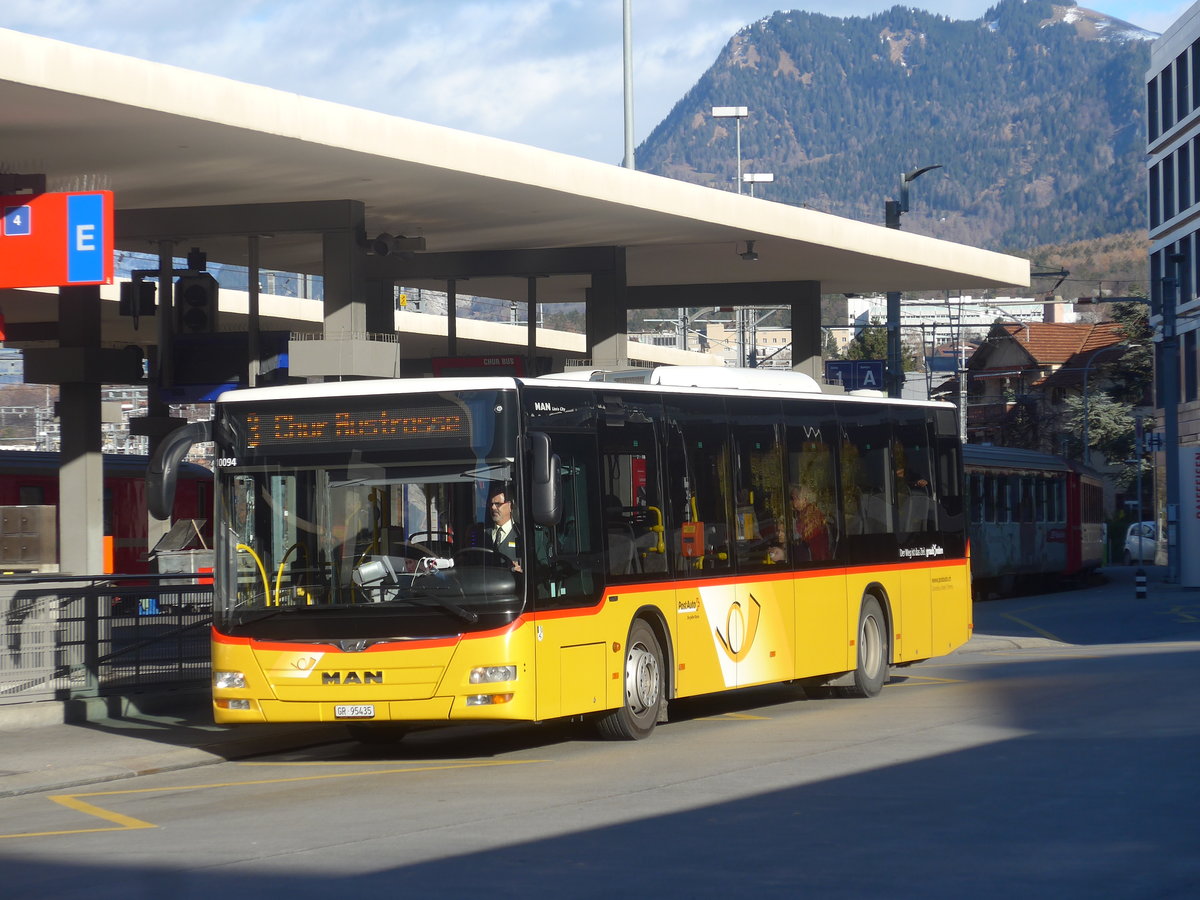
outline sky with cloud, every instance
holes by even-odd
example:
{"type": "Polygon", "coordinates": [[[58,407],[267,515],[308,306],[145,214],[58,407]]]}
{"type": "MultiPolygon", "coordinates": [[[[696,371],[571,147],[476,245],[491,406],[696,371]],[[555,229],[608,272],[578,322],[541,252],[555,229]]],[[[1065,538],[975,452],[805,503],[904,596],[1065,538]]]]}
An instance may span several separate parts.
{"type": "MultiPolygon", "coordinates": [[[[124,0],[5,0],[0,6],[0,26],[329,100],[618,164],[624,151],[622,0],[227,0],[159,0],[139,11],[124,0]]],[[[850,0],[780,3],[765,0],[632,0],[635,138],[639,143],[708,68],[734,31],[783,7],[839,16],[867,15],[896,5],[895,0],[850,0]]],[[[1081,5],[1160,33],[1193,4],[1189,0],[1095,0],[1081,5]]],[[[911,5],[958,19],[979,19],[995,0],[929,0],[911,5]]]]}

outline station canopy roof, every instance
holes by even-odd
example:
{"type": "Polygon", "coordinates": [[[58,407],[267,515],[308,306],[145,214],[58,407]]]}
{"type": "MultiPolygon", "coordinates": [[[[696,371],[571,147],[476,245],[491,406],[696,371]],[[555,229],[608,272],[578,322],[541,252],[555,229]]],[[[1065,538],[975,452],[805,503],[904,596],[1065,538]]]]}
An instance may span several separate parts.
{"type": "MultiPolygon", "coordinates": [[[[1026,260],[757,198],[708,188],[610,165],[16,32],[0,29],[0,173],[45,173],[50,190],[113,190],[117,210],[348,200],[364,201],[367,232],[425,238],[427,252],[623,246],[627,249],[627,279],[630,286],[819,281],[823,293],[989,288],[1029,285],[1029,266],[1026,260]],[[757,262],[742,259],[747,241],[754,241],[757,262]]],[[[322,274],[321,235],[282,233],[262,238],[260,266],[281,271],[322,274]]],[[[246,235],[161,234],[177,241],[177,256],[198,244],[214,263],[246,264],[246,235]]],[[[461,293],[523,300],[525,279],[475,279],[458,287],[461,293]]],[[[587,276],[560,276],[537,288],[540,302],[582,300],[587,276]]],[[[118,226],[118,247],[156,254],[158,250],[144,235],[123,240],[118,226]]]]}

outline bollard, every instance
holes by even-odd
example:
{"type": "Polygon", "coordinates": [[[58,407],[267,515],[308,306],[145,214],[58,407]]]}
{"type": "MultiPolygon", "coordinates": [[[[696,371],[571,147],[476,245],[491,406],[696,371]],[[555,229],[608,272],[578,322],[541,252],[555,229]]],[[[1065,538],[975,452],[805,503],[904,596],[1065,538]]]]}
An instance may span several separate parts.
{"type": "Polygon", "coordinates": [[[1135,595],[1135,599],[1142,600],[1147,599],[1147,576],[1144,569],[1138,568],[1135,573],[1135,582],[1136,588],[1135,595]]]}

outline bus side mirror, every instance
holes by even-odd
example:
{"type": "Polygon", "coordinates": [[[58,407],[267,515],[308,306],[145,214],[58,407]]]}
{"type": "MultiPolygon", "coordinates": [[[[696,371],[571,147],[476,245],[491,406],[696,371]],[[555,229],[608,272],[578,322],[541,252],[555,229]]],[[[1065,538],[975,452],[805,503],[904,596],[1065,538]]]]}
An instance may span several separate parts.
{"type": "Polygon", "coordinates": [[[532,514],[534,525],[553,526],[559,524],[562,511],[560,460],[552,451],[549,435],[542,432],[532,432],[529,436],[532,461],[532,514]]]}
{"type": "Polygon", "coordinates": [[[169,519],[173,509],[179,465],[194,444],[212,440],[212,421],[187,423],[166,435],[155,452],[148,466],[145,479],[148,511],[156,518],[162,520],[169,519]]]}

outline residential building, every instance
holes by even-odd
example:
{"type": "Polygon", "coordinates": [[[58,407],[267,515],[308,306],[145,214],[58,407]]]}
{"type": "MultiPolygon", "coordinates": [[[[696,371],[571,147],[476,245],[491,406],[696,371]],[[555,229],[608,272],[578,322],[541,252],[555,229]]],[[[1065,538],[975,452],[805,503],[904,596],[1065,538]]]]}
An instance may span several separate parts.
{"type": "MultiPolygon", "coordinates": [[[[1028,448],[1081,458],[1082,446],[1079,437],[1066,422],[1067,398],[1077,396],[1086,400],[1102,390],[1106,382],[1100,362],[1118,359],[1124,338],[1120,325],[1111,322],[1098,324],[1029,322],[994,324],[985,340],[967,362],[967,435],[969,442],[1028,448]]],[[[942,386],[947,390],[956,389],[956,384],[948,382],[942,386]]]]}
{"type": "Polygon", "coordinates": [[[1147,155],[1150,254],[1149,261],[1151,303],[1159,340],[1156,358],[1156,403],[1162,410],[1168,438],[1175,438],[1164,450],[1168,579],[1190,586],[1200,586],[1200,557],[1179,550],[1200,543],[1200,397],[1197,380],[1200,303],[1196,290],[1200,280],[1200,3],[1193,3],[1151,47],[1150,67],[1146,77],[1147,155]],[[1165,371],[1164,360],[1178,360],[1178,382],[1168,385],[1165,371]],[[1176,314],[1163,316],[1165,302],[1176,314]],[[1175,334],[1168,334],[1175,319],[1175,334]]]}

